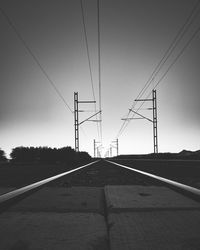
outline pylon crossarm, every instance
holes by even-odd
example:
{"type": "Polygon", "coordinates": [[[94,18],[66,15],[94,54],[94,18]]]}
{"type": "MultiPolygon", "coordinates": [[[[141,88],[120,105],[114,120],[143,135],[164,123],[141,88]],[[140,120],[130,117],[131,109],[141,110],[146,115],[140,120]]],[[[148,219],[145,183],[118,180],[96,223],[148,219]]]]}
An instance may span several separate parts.
{"type": "Polygon", "coordinates": [[[140,108],[140,110],[153,110],[153,108],[140,108]]]}
{"type": "Polygon", "coordinates": [[[80,125],[85,122],[88,121],[93,117],[102,112],[100,111],[98,111],[98,112],[91,116],[79,123],[79,125],[80,125]]]}
{"type": "Polygon", "coordinates": [[[139,117],[135,118],[133,117],[131,118],[121,118],[121,120],[125,121],[129,121],[137,119],[144,119],[140,117],[138,118],[139,117]]]}
{"type": "Polygon", "coordinates": [[[78,101],[78,103],[96,103],[96,101],[78,101]]]}
{"type": "Polygon", "coordinates": [[[86,121],[95,122],[101,122],[103,120],[88,120],[86,121]]]}
{"type": "Polygon", "coordinates": [[[153,99],[135,99],[135,101],[153,101],[153,99]]]}
{"type": "Polygon", "coordinates": [[[94,112],[94,110],[78,110],[78,112],[94,112]]]}
{"type": "MultiPolygon", "coordinates": [[[[146,117],[135,111],[131,109],[129,109],[130,111],[138,115],[143,119],[145,119],[153,123],[153,120],[150,119],[146,117]]],[[[136,119],[136,118],[135,117],[135,119],[136,119]]]]}

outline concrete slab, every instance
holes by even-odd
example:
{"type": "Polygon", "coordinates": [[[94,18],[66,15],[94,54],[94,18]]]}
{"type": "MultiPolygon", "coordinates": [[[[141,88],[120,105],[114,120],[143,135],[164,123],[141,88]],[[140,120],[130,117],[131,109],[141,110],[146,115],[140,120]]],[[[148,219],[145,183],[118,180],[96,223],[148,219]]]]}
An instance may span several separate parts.
{"type": "Polygon", "coordinates": [[[108,249],[107,242],[107,231],[104,219],[104,217],[98,214],[88,213],[14,213],[5,213],[0,216],[0,249],[3,250],[61,250],[65,249],[72,250],[90,250],[99,249],[106,250],[108,249]]]}
{"type": "Polygon", "coordinates": [[[200,203],[186,197],[168,188],[160,186],[106,186],[104,190],[105,190],[105,195],[108,211],[112,212],[135,211],[140,210],[165,209],[169,210],[170,209],[200,209],[200,203]]]}
{"type": "Polygon", "coordinates": [[[73,187],[67,188],[61,187],[55,188],[57,187],[45,187],[28,197],[18,203],[10,208],[9,211],[16,211],[39,212],[94,212],[102,214],[104,213],[103,194],[103,188],[85,187],[73,187]]]}
{"type": "Polygon", "coordinates": [[[131,213],[111,214],[108,217],[110,232],[109,230],[110,242],[110,249],[113,250],[160,250],[200,250],[200,240],[199,236],[200,232],[200,211],[154,211],[152,212],[135,212],[131,213]]]}

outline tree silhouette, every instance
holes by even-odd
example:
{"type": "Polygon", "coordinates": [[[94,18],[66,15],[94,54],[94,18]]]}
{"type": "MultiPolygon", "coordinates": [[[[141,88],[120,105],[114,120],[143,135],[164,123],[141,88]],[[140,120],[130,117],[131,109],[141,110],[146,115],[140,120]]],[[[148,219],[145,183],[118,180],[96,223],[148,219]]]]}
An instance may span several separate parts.
{"type": "Polygon", "coordinates": [[[91,159],[91,156],[86,152],[75,152],[75,150],[70,147],[64,147],[59,149],[55,148],[45,147],[17,147],[12,150],[12,151],[10,155],[11,157],[11,161],[17,163],[54,163],[52,164],[59,163],[71,163],[79,161],[83,162],[91,159]]]}
{"type": "Polygon", "coordinates": [[[0,150],[0,162],[6,162],[7,160],[6,155],[5,157],[5,153],[1,148],[0,150]]]}

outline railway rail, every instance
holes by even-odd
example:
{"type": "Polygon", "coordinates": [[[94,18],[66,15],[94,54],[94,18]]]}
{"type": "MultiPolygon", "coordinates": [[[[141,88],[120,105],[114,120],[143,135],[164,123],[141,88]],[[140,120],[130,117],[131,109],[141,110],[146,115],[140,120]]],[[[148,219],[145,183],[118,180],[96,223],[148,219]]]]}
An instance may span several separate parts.
{"type": "Polygon", "coordinates": [[[190,186],[158,175],[134,168],[134,164],[128,166],[108,160],[98,160],[63,173],[53,176],[4,194],[0,196],[0,221],[1,225],[0,234],[0,249],[58,249],[79,249],[84,250],[93,249],[112,250],[145,249],[169,249],[199,249],[199,226],[200,204],[196,200],[200,201],[200,190],[190,186]],[[188,244],[194,248],[187,248],[188,244]]]}
{"type": "MultiPolygon", "coordinates": [[[[24,198],[30,195],[34,192],[41,188],[45,185],[56,180],[60,179],[64,184],[65,182],[62,178],[74,173],[79,174],[81,170],[88,174],[92,175],[96,175],[96,179],[98,182],[98,171],[95,172],[94,168],[99,165],[100,160],[98,160],[82,166],[66,172],[51,177],[29,185],[15,190],[4,194],[0,196],[0,211],[3,211],[11,205],[24,198]],[[89,173],[86,169],[90,166],[89,173]]],[[[103,164],[107,166],[108,163],[115,167],[119,167],[124,170],[127,170],[135,174],[140,175],[140,180],[145,177],[147,177],[150,183],[155,182],[155,181],[172,188],[191,198],[195,199],[200,201],[200,190],[185,184],[166,178],[144,171],[139,170],[134,168],[108,160],[104,160],[106,161],[101,161],[103,166],[103,164]]],[[[114,175],[116,172],[112,172],[111,175],[114,175]]],[[[121,175],[121,171],[116,174],[121,175]]],[[[75,176],[75,178],[80,178],[79,176],[75,176]]],[[[134,178],[134,177],[130,175],[130,178],[134,178]]],[[[116,176],[113,176],[114,181],[116,176]]],[[[86,177],[83,175],[82,179],[86,177]]],[[[102,170],[106,172],[106,169],[102,170]]],[[[100,177],[103,179],[104,177],[100,177]]],[[[112,185],[112,180],[111,183],[112,185]]],[[[118,183],[113,183],[116,184],[118,183]]]]}

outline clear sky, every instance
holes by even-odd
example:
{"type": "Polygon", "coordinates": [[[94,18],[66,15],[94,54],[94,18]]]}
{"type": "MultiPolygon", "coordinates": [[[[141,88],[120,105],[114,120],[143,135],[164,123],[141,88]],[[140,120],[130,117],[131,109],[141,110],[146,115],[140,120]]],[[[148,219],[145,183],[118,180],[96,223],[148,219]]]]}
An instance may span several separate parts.
{"type": "MultiPolygon", "coordinates": [[[[196,0],[100,0],[101,56],[102,80],[102,112],[103,146],[105,151],[116,137],[123,122],[121,118],[125,117],[133,102],[194,7],[196,0]]],[[[12,148],[18,146],[49,146],[53,147],[74,146],[74,125],[73,114],[69,111],[47,80],[33,59],[24,47],[2,14],[0,14],[0,126],[0,147],[9,153],[12,148]]],[[[78,91],[80,100],[93,100],[82,21],[80,4],[80,0],[0,0],[0,6],[5,11],[45,70],[58,88],[69,105],[73,110],[73,91],[78,91]]],[[[199,114],[200,106],[199,94],[200,90],[200,34],[198,33],[176,63],[171,69],[157,88],[159,152],[178,152],[183,149],[194,150],[200,149],[200,118],[199,114]]],[[[132,120],[119,138],[119,154],[149,153],[153,151],[152,134],[152,124],[145,120],[132,120]]],[[[83,0],[94,84],[95,94],[98,105],[97,19],[96,0],[83,0]]],[[[87,151],[93,156],[93,139],[99,140],[96,123],[88,122],[83,124],[80,133],[80,150],[87,151]]],[[[200,26],[200,15],[198,15],[183,39],[144,96],[148,94],[190,38],[195,30],[200,26]]],[[[92,104],[84,104],[79,108],[89,110],[95,110],[92,104]]],[[[80,113],[80,121],[86,118],[93,113],[80,113]]],[[[151,111],[141,111],[142,114],[151,118],[151,111]]]]}

